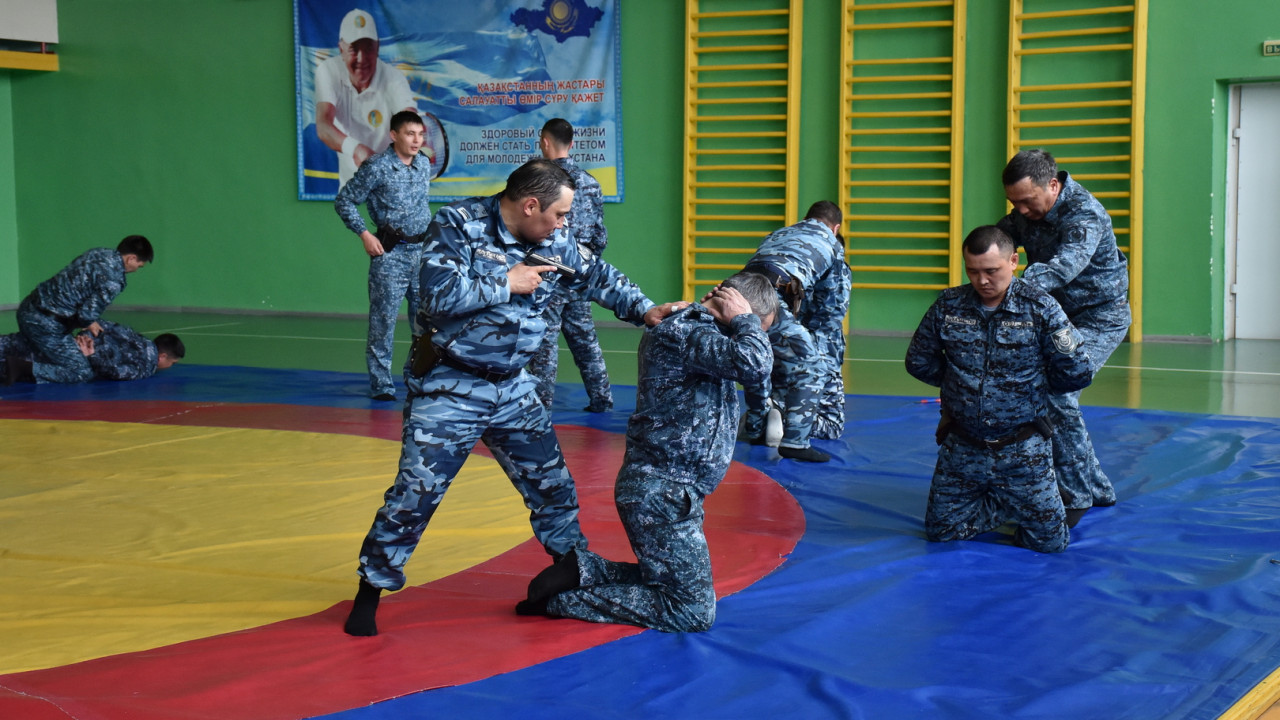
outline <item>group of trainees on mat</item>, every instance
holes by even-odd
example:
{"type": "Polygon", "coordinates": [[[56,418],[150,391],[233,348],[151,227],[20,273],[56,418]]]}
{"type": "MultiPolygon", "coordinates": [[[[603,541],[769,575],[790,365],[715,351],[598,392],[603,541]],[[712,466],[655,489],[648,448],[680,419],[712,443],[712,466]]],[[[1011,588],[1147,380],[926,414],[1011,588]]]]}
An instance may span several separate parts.
{"type": "MultiPolygon", "coordinates": [[[[478,440],[484,442],[529,507],[532,530],[553,561],[531,580],[516,613],[636,625],[672,632],[706,630],[714,621],[716,600],[703,524],[703,502],[725,476],[737,441],[774,447],[785,461],[822,463],[831,458],[813,442],[838,439],[844,428],[843,330],[851,290],[839,207],[830,201],[814,202],[802,221],[769,234],[746,265],[696,302],[657,303],[601,256],[606,240],[599,184],[572,159],[573,127],[561,118],[547,122],[540,136],[541,155],[513,171],[499,194],[453,202],[431,214],[422,119],[406,110],[391,116],[386,147],[366,158],[336,196],[335,209],[369,255],[370,328],[367,349],[371,397],[395,399],[390,376],[391,335],[401,298],[410,301],[414,342],[402,377],[407,390],[399,467],[359,551],[357,596],[343,627],[350,636],[376,636],[379,596],[405,586],[404,569],[445,492],[478,440]],[[611,561],[589,550],[578,521],[579,503],[550,419],[558,333],[564,331],[580,365],[604,367],[589,316],[593,301],[645,330],[639,345],[636,407],[627,424],[625,456],[615,486],[616,508],[638,562],[611,561]],[[376,228],[370,232],[357,209],[363,203],[376,228]],[[746,412],[739,411],[738,384],[744,389],[746,412]]],[[[1114,505],[1115,491],[1098,465],[1079,410],[1079,394],[1122,340],[1130,323],[1127,264],[1102,205],[1041,150],[1025,150],[1010,160],[1001,178],[1013,211],[994,225],[975,228],[962,243],[967,284],[943,291],[921,320],[905,358],[909,374],[940,389],[939,449],[924,524],[930,541],[962,540],[1012,524],[1014,544],[1041,552],[1063,551],[1073,527],[1090,507],[1114,505]],[[1026,252],[1027,268],[1018,278],[1019,246],[1026,252]]],[[[26,297],[17,311],[20,333],[0,339],[6,381],[82,382],[100,377],[143,378],[183,357],[182,343],[173,335],[117,341],[113,332],[126,329],[98,318],[133,272],[153,260],[148,240],[130,235],[115,249],[91,249],[26,297]]],[[[613,405],[606,380],[589,384],[590,411],[605,412],[613,405]]]]}
{"type": "MultiPolygon", "coordinates": [[[[813,444],[839,438],[844,429],[843,332],[851,285],[837,204],[814,202],[802,221],[769,234],[743,268],[695,302],[656,303],[601,255],[606,243],[599,184],[572,159],[573,127],[558,117],[542,127],[538,157],[513,170],[500,194],[457,201],[430,213],[420,117],[407,110],[391,116],[387,148],[365,160],[338,193],[334,207],[370,257],[370,395],[393,400],[386,327],[376,335],[374,316],[408,298],[415,340],[405,370],[404,437],[398,471],[359,550],[359,587],[344,627],[351,636],[376,636],[379,597],[406,585],[405,568],[440,501],[477,441],[484,442],[529,507],[532,531],[553,561],[532,579],[516,613],[644,626],[671,632],[706,630],[714,621],[716,600],[703,524],[703,502],[724,477],[737,441],[773,446],[783,461],[825,463],[831,456],[813,444]],[[638,562],[611,561],[589,550],[579,524],[577,495],[550,420],[558,332],[586,326],[585,335],[566,340],[579,364],[593,362],[589,302],[646,329],[639,344],[636,407],[628,421],[625,456],[615,484],[615,506],[638,562]],[[376,227],[371,232],[357,210],[363,203],[376,227]],[[744,389],[746,413],[740,413],[737,385],[744,389]]],[[[1009,161],[1002,178],[1012,213],[967,235],[962,249],[969,284],[943,291],[921,321],[908,350],[905,366],[912,375],[941,389],[938,459],[926,509],[925,532],[932,542],[965,539],[1012,524],[1014,544],[1041,552],[1063,551],[1073,527],[1090,507],[1115,504],[1115,492],[1097,463],[1079,409],[1079,394],[1128,332],[1127,265],[1103,206],[1042,150],[1026,150],[1009,161]],[[1019,246],[1025,250],[1028,267],[1016,278],[1019,246]]],[[[590,412],[611,407],[608,386],[587,381],[590,412]]]]}

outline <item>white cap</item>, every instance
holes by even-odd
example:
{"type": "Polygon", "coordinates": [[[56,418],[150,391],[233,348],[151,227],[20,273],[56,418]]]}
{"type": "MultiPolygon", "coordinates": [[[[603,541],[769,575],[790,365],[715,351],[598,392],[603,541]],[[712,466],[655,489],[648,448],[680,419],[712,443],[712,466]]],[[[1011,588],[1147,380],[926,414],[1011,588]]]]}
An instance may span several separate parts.
{"type": "Polygon", "coordinates": [[[376,25],[371,15],[363,10],[356,9],[351,11],[343,18],[340,28],[340,40],[348,45],[362,39],[378,40],[376,25]]]}

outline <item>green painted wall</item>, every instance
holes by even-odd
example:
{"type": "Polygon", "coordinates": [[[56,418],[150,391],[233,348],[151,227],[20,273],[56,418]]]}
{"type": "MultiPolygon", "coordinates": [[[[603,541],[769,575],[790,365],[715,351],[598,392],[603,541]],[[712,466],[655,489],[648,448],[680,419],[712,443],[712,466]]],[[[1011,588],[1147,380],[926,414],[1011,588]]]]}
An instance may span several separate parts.
{"type": "MultiPolygon", "coordinates": [[[[146,233],[158,247],[156,265],[133,276],[121,305],[359,314],[366,310],[364,255],[327,203],[297,201],[291,3],[233,0],[63,0],[60,4],[59,72],[0,75],[0,304],[11,303],[88,246],[112,245],[127,233],[146,233]],[[17,252],[17,291],[10,275],[17,252]]],[[[1280,78],[1280,59],[1260,56],[1261,40],[1280,37],[1280,3],[1251,0],[1154,0],[1150,12],[1146,185],[1146,334],[1215,337],[1221,334],[1226,91],[1229,81],[1280,78]]],[[[683,52],[683,3],[622,2],[622,71],[626,202],[605,206],[612,242],[608,257],[660,301],[679,294],[683,52]]],[[[1007,1],[969,2],[964,226],[992,222],[1006,210],[997,175],[1004,164],[1007,1]]],[[[805,10],[800,195],[802,205],[836,195],[839,81],[839,1],[807,0],[805,10]]],[[[933,296],[929,292],[857,291],[850,326],[859,330],[910,331],[933,296]]]]}
{"type": "Polygon", "coordinates": [[[12,116],[12,97],[9,71],[0,70],[0,306],[15,304],[20,301],[17,232],[12,116]]]}

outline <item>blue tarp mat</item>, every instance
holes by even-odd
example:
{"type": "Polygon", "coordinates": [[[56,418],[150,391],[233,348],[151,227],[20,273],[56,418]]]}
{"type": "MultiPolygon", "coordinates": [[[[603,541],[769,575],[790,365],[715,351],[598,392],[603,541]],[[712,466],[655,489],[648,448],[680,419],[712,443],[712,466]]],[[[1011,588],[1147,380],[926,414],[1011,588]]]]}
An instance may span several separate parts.
{"type": "MultiPolygon", "coordinates": [[[[1089,512],[1073,532],[1071,547],[1060,555],[1042,555],[1014,547],[998,532],[965,543],[931,544],[923,538],[922,517],[936,448],[932,440],[938,405],[915,398],[850,396],[847,430],[841,441],[818,443],[836,456],[824,466],[782,461],[769,448],[739,446],[737,459],[768,473],[795,496],[806,512],[807,532],[785,565],[753,586],[720,601],[716,626],[703,634],[671,635],[650,631],[540,665],[459,687],[439,689],[324,717],[345,720],[415,717],[628,718],[1136,718],[1156,720],[1217,718],[1280,664],[1280,420],[1087,407],[1085,415],[1101,461],[1118,489],[1119,505],[1089,512]]],[[[179,366],[150,381],[66,388],[5,389],[0,397],[58,400],[147,399],[380,407],[363,398],[364,375],[179,366]]],[[[599,416],[576,411],[587,402],[579,385],[560,386],[555,421],[621,432],[635,396],[630,388],[614,388],[619,412],[599,416]]],[[[438,646],[423,653],[450,653],[438,646]]]]}

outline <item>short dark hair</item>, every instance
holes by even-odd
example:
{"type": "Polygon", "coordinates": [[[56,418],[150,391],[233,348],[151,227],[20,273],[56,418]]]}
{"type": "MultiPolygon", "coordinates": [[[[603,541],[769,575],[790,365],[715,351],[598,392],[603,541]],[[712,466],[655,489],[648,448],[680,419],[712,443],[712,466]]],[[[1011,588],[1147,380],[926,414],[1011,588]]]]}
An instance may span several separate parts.
{"type": "Polygon", "coordinates": [[[963,242],[963,251],[971,255],[981,255],[987,252],[995,244],[1004,255],[1011,255],[1017,250],[1017,246],[1010,236],[998,227],[993,225],[984,225],[974,229],[968,234],[963,242]]]}
{"type": "Polygon", "coordinates": [[[805,216],[805,220],[812,219],[817,219],[839,227],[842,223],[843,215],[841,210],[834,202],[823,200],[814,203],[809,209],[805,216]]]}
{"type": "Polygon", "coordinates": [[[741,271],[723,281],[722,286],[736,289],[747,301],[751,308],[753,313],[762,319],[776,312],[779,306],[778,294],[774,287],[767,277],[758,273],[746,271],[741,271]]]}
{"type": "Polygon", "coordinates": [[[552,118],[546,122],[542,128],[541,133],[548,135],[560,146],[568,147],[573,142],[574,134],[574,128],[568,121],[562,118],[552,118]]]}
{"type": "Polygon", "coordinates": [[[392,115],[389,125],[389,130],[397,132],[406,124],[415,124],[421,126],[425,126],[423,119],[417,112],[409,110],[402,110],[392,115]]]}
{"type": "Polygon", "coordinates": [[[544,209],[555,203],[559,199],[563,188],[576,190],[576,184],[571,175],[553,161],[540,158],[535,158],[526,162],[510,174],[502,194],[504,198],[510,201],[518,201],[528,197],[534,197],[544,209]]]}
{"type": "Polygon", "coordinates": [[[1007,187],[1018,183],[1024,178],[1030,178],[1033,184],[1039,187],[1046,187],[1051,180],[1057,177],[1058,169],[1055,159],[1050,153],[1042,149],[1029,149],[1018,152],[1007,164],[1002,174],[1003,185],[1007,187]]]}
{"type": "Polygon", "coordinates": [[[159,353],[165,354],[174,359],[181,359],[185,357],[185,346],[178,336],[172,333],[166,333],[156,336],[153,341],[159,353]]]}
{"type": "Polygon", "coordinates": [[[146,237],[139,235],[131,235],[126,237],[118,244],[116,249],[122,256],[128,254],[134,255],[141,261],[147,263],[152,263],[154,256],[154,252],[151,244],[146,237]]]}

